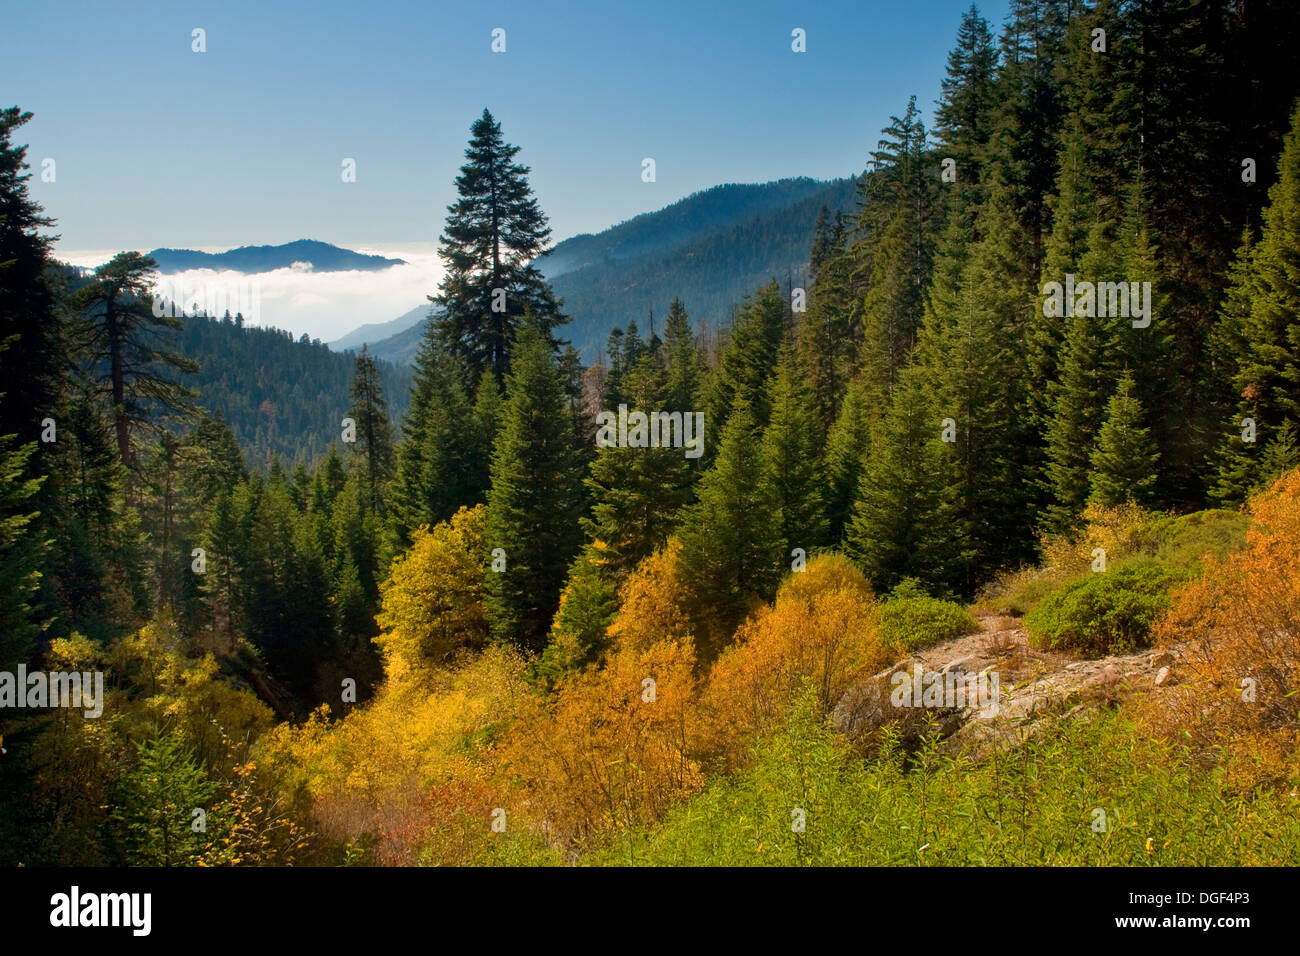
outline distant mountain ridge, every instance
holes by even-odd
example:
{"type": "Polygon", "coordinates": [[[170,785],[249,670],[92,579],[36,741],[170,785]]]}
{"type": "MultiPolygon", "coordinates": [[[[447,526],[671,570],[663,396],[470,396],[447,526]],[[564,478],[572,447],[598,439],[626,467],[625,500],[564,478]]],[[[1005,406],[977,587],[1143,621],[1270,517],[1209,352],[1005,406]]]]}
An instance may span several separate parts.
{"type": "MultiPolygon", "coordinates": [[[[328,343],[330,348],[336,351],[359,351],[362,346],[369,345],[372,352],[378,343],[389,343],[386,347],[386,353],[399,346],[392,344],[404,334],[416,327],[422,327],[433,305],[427,301],[391,321],[379,323],[369,323],[361,326],[338,339],[328,343]]],[[[385,359],[402,365],[407,359],[397,357],[393,354],[386,354],[385,359]]]]}
{"type": "MultiPolygon", "coordinates": [[[[591,363],[600,355],[612,328],[634,321],[647,333],[652,313],[659,329],[673,297],[680,297],[693,321],[705,318],[715,327],[727,324],[733,307],[771,278],[797,285],[805,280],[816,217],[823,204],[831,214],[856,209],[856,178],[827,181],[795,177],[762,184],[727,184],[698,192],[658,211],[645,213],[596,234],[582,234],[560,242],[536,263],[550,281],[572,321],[559,330],[591,363]]],[[[427,302],[391,322],[365,326],[330,344],[336,350],[359,349],[364,342],[372,355],[399,364],[413,361],[430,307],[427,302]],[[375,340],[376,333],[403,321],[411,324],[386,338],[375,340]]]]}
{"type": "Polygon", "coordinates": [[[562,241],[536,263],[549,279],[595,265],[629,259],[668,249],[697,238],[703,233],[722,230],[766,213],[791,207],[824,192],[830,183],[805,177],[778,180],[761,184],[724,184],[694,193],[660,210],[641,214],[596,234],[581,234],[562,241]]]}
{"type": "Polygon", "coordinates": [[[228,270],[251,274],[292,267],[295,263],[310,263],[313,272],[362,271],[376,271],[404,264],[405,260],[359,253],[320,241],[303,239],[275,246],[245,246],[219,253],[208,253],[195,250],[162,248],[154,250],[148,254],[157,261],[160,273],[166,274],[194,269],[228,270]]]}

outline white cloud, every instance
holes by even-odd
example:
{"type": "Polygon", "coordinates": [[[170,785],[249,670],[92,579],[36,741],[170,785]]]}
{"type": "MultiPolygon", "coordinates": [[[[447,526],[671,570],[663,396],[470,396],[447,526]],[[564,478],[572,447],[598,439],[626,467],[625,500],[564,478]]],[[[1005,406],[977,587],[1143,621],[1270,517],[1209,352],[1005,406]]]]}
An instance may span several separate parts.
{"type": "MultiPolygon", "coordinates": [[[[260,323],[290,330],[296,337],[303,332],[326,341],[334,340],[363,324],[387,322],[426,302],[426,296],[435,292],[443,272],[435,243],[352,246],[339,243],[358,252],[406,260],[405,264],[378,271],[316,272],[309,263],[294,263],[291,267],[258,274],[248,274],[204,269],[166,275],[166,288],[214,287],[237,289],[241,283],[256,282],[260,292],[260,323]]],[[[80,267],[103,265],[117,250],[56,252],[57,257],[80,267]]]]}

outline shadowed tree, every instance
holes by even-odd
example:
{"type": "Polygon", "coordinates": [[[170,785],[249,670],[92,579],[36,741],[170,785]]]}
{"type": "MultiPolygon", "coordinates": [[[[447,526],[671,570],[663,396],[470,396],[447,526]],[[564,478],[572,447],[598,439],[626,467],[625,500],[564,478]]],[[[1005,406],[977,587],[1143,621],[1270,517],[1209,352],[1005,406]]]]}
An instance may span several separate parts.
{"type": "Polygon", "coordinates": [[[94,281],[70,295],[69,302],[79,317],[74,336],[89,376],[96,382],[110,407],[119,458],[128,469],[135,470],[137,458],[133,441],[133,432],[162,430],[161,415],[188,415],[194,393],[168,376],[167,372],[197,373],[197,363],[173,351],[159,348],[155,343],[159,330],[181,330],[183,321],[167,314],[157,315],[152,302],[153,278],[158,266],[154,260],[137,252],[123,252],[96,270],[94,281]]]}

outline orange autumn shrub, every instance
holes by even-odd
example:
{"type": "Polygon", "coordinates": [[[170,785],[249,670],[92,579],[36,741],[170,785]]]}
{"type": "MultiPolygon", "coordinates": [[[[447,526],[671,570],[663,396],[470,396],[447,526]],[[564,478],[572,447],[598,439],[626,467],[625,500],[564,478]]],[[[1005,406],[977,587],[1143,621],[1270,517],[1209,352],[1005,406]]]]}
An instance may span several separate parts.
{"type": "Polygon", "coordinates": [[[1201,577],[1175,594],[1173,605],[1155,632],[1161,646],[1180,645],[1184,659],[1179,685],[1148,700],[1145,713],[1158,726],[1207,749],[1221,744],[1244,782],[1292,777],[1300,768],[1296,746],[1300,741],[1300,576],[1300,469],[1280,477],[1251,503],[1252,521],[1244,548],[1219,561],[1208,557],[1201,577]]]}
{"type": "Polygon", "coordinates": [[[533,699],[534,712],[519,720],[509,748],[511,773],[527,792],[526,805],[519,807],[521,817],[543,831],[556,847],[575,853],[600,831],[631,829],[658,820],[674,800],[699,788],[703,782],[697,762],[690,756],[696,725],[694,655],[689,643],[662,640],[643,647],[618,644],[608,654],[603,668],[594,667],[563,678],[549,699],[533,699]]]}
{"type": "Polygon", "coordinates": [[[864,576],[846,557],[835,553],[812,558],[803,572],[790,575],[776,596],[775,603],[738,628],[736,644],[724,651],[711,670],[703,700],[709,719],[707,749],[730,768],[744,761],[751,741],[772,731],[790,709],[806,683],[815,693],[818,716],[825,720],[845,691],[853,684],[889,663],[892,655],[880,638],[878,605],[864,576]]]}
{"type": "Polygon", "coordinates": [[[692,624],[687,610],[686,597],[690,590],[681,565],[681,543],[674,538],[669,540],[666,546],[641,561],[619,591],[619,609],[608,629],[609,638],[624,648],[643,650],[660,641],[666,640],[692,645],[692,624]]]}

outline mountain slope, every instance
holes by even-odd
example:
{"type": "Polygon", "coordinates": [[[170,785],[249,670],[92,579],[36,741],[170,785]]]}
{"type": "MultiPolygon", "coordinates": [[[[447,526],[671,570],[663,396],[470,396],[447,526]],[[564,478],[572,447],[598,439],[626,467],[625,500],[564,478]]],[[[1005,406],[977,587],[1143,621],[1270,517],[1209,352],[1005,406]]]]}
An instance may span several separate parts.
{"type": "Polygon", "coordinates": [[[806,269],[818,212],[823,204],[832,212],[853,210],[857,188],[853,179],[825,183],[791,204],[765,209],[734,222],[703,230],[687,241],[645,253],[602,261],[556,276],[551,283],[571,320],[563,332],[588,361],[595,360],[613,327],[635,320],[642,331],[647,331],[650,313],[661,324],[674,297],[680,297],[693,321],[705,318],[715,327],[728,323],[732,308],[769,279],[798,286],[806,280],[806,269]]]}
{"type": "MultiPolygon", "coordinates": [[[[372,352],[376,344],[397,336],[424,322],[431,308],[431,304],[426,302],[412,309],[395,319],[381,323],[370,323],[361,326],[338,339],[327,344],[334,351],[356,351],[365,345],[370,345],[372,352]]],[[[384,356],[391,361],[399,361],[395,358],[384,356]]]]}
{"type": "Polygon", "coordinates": [[[759,184],[725,184],[695,193],[658,211],[642,214],[594,235],[583,234],[561,241],[537,265],[549,279],[593,265],[610,263],[663,251],[772,211],[793,206],[826,191],[827,183],[804,177],[759,184]]]}
{"type": "MultiPolygon", "coordinates": [[[[674,297],[681,297],[692,319],[706,318],[715,326],[728,322],[732,308],[772,277],[796,285],[804,281],[817,213],[824,204],[831,211],[853,212],[856,201],[856,180],[848,178],[826,182],[804,178],[749,185],[725,185],[699,192],[659,211],[643,214],[595,235],[585,234],[562,241],[536,264],[550,280],[572,321],[560,330],[591,363],[599,357],[611,329],[633,320],[646,332],[651,311],[660,323],[674,297]]],[[[389,323],[362,327],[332,344],[334,348],[355,348],[365,341],[374,356],[398,363],[410,362],[416,353],[429,306],[423,304],[389,323]],[[406,329],[376,342],[375,331],[406,322],[406,329]]]]}
{"type": "MultiPolygon", "coordinates": [[[[233,432],[251,468],[265,468],[277,454],[289,469],[297,462],[309,463],[341,437],[341,421],[351,405],[350,389],[355,357],[331,351],[324,343],[303,336],[296,340],[287,332],[278,329],[248,326],[204,317],[186,317],[171,346],[199,362],[201,369],[196,375],[184,377],[184,384],[199,391],[198,404],[215,413],[219,412],[233,432]]],[[[379,371],[391,418],[398,421],[407,404],[412,375],[411,368],[380,362],[379,371]]]]}

